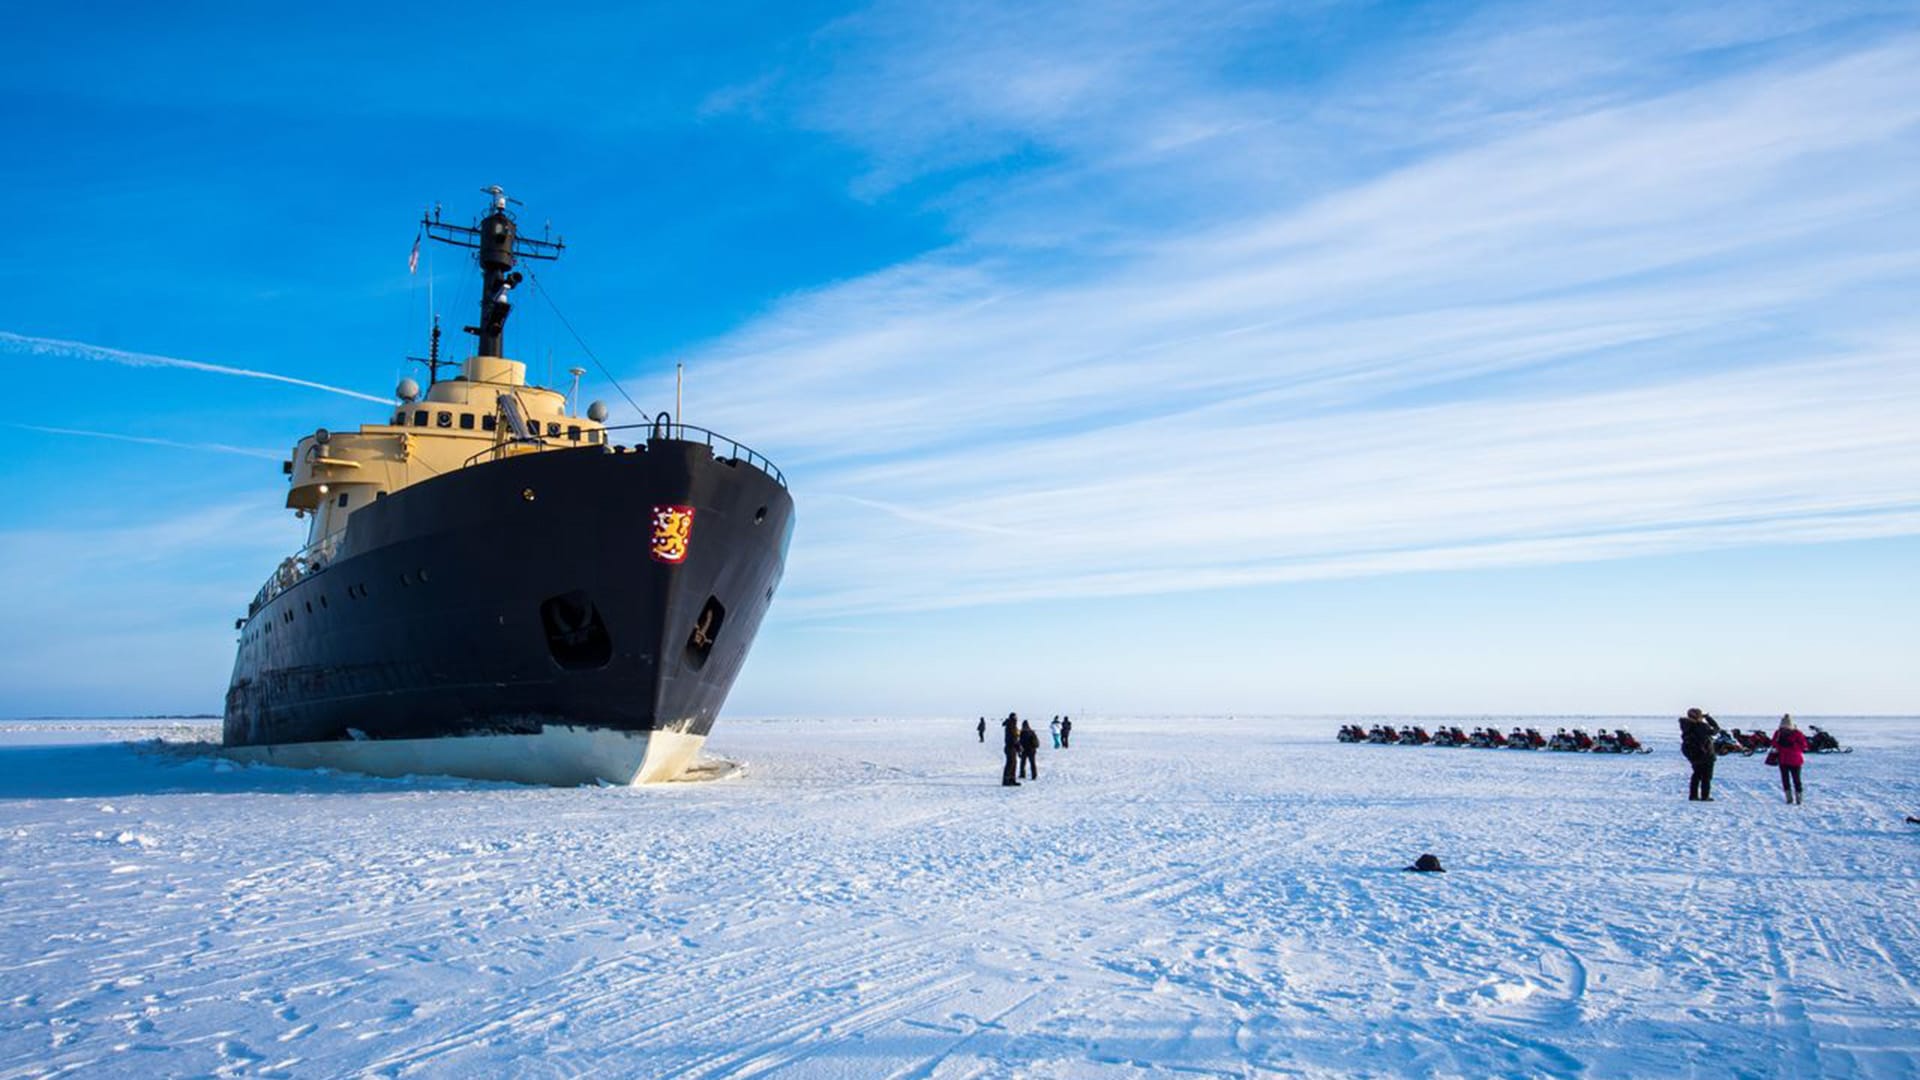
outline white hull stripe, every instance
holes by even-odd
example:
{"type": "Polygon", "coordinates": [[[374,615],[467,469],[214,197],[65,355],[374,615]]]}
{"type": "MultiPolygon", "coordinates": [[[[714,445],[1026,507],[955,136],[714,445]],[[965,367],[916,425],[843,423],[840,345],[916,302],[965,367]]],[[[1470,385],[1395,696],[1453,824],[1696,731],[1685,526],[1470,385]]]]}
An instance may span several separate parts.
{"type": "Polygon", "coordinates": [[[298,768],[329,768],[377,776],[438,775],[569,787],[600,782],[625,785],[674,780],[688,768],[704,743],[705,737],[665,731],[633,732],[566,726],[547,726],[537,734],[503,734],[393,740],[336,741],[227,748],[224,753],[240,762],[298,768]]]}

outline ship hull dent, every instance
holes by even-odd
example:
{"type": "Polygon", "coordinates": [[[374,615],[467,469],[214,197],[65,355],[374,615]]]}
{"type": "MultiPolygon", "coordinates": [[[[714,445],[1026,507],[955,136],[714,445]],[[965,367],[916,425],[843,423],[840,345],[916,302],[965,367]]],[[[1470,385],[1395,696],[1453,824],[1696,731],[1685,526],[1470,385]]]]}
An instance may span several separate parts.
{"type": "Polygon", "coordinates": [[[405,739],[351,740],[229,747],[224,752],[238,762],[294,768],[325,768],[389,778],[417,775],[437,775],[553,786],[574,786],[603,783],[626,786],[675,780],[694,762],[706,736],[667,730],[637,731],[548,724],[536,732],[405,739]]]}

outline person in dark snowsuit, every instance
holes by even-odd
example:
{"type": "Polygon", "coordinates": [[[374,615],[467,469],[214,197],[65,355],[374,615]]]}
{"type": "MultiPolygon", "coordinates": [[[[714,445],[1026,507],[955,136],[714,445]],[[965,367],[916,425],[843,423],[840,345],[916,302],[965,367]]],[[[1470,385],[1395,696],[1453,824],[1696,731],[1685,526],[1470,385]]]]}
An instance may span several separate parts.
{"type": "Polygon", "coordinates": [[[1020,746],[1020,723],[1016,713],[1009,713],[1008,717],[1001,722],[1004,734],[1004,761],[1002,782],[1003,786],[1020,786],[1016,777],[1016,770],[1020,746]]]}
{"type": "Polygon", "coordinates": [[[1798,729],[1790,714],[1781,717],[1780,725],[1772,737],[1773,752],[1781,775],[1781,783],[1786,802],[1799,805],[1803,799],[1801,771],[1809,743],[1806,735],[1798,729]]]}
{"type": "Polygon", "coordinates": [[[1021,725],[1020,738],[1020,777],[1037,780],[1037,762],[1036,757],[1039,746],[1038,734],[1024,720],[1021,725]]]}
{"type": "Polygon", "coordinates": [[[1679,722],[1682,752],[1693,768],[1689,788],[1689,801],[1712,801],[1711,788],[1715,763],[1714,736],[1721,730],[1714,718],[1693,707],[1679,722]]]}
{"type": "Polygon", "coordinates": [[[977,731],[979,742],[984,743],[984,735],[986,728],[986,723],[983,715],[978,721],[977,731]]]}
{"type": "Polygon", "coordinates": [[[1070,715],[1062,718],[1060,734],[1060,744],[1063,749],[1070,747],[1070,738],[1072,726],[1070,715]]]}

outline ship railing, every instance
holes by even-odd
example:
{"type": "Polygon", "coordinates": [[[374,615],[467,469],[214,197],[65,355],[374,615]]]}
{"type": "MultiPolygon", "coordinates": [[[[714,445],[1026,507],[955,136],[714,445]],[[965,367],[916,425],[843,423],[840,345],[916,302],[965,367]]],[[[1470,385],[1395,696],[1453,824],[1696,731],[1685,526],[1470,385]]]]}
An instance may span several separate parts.
{"type": "Polygon", "coordinates": [[[283,560],[262,586],[249,606],[248,617],[252,617],[283,592],[323,569],[332,562],[337,554],[345,530],[343,528],[305,546],[283,560]]]}
{"type": "MultiPolygon", "coordinates": [[[[719,457],[744,462],[763,472],[784,488],[788,486],[783,474],[768,458],[737,440],[705,428],[672,421],[663,414],[649,422],[610,426],[602,429],[602,446],[613,448],[616,441],[611,436],[616,432],[644,432],[647,440],[666,440],[704,443],[719,457]]],[[[578,441],[535,436],[509,438],[469,457],[463,465],[470,466],[484,460],[497,460],[517,452],[537,452],[583,448],[578,441]]]]}

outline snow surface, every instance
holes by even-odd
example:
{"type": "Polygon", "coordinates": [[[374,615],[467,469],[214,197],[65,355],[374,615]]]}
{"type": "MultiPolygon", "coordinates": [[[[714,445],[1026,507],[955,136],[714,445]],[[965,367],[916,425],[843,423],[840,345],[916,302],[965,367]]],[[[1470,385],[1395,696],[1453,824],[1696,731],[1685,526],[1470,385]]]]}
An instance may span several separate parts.
{"type": "Polygon", "coordinates": [[[1810,759],[1805,806],[1784,806],[1761,758],[1722,760],[1715,804],[1688,804],[1672,720],[1630,722],[1655,753],[1621,757],[1336,744],[1338,720],[1082,719],[1071,751],[1041,750],[1041,781],[1000,789],[998,748],[976,743],[970,719],[947,721],[723,720],[707,750],[740,764],[708,780],[635,789],[540,789],[436,779],[395,781],[237,765],[210,754],[207,724],[0,724],[0,1075],[561,1075],[866,1077],[1216,1075],[1594,1075],[1915,1076],[1920,1058],[1920,825],[1920,721],[1835,720],[1829,726],[1858,753],[1810,759]],[[1440,854],[1450,873],[1424,876],[1399,869],[1425,850],[1440,854]]]}

